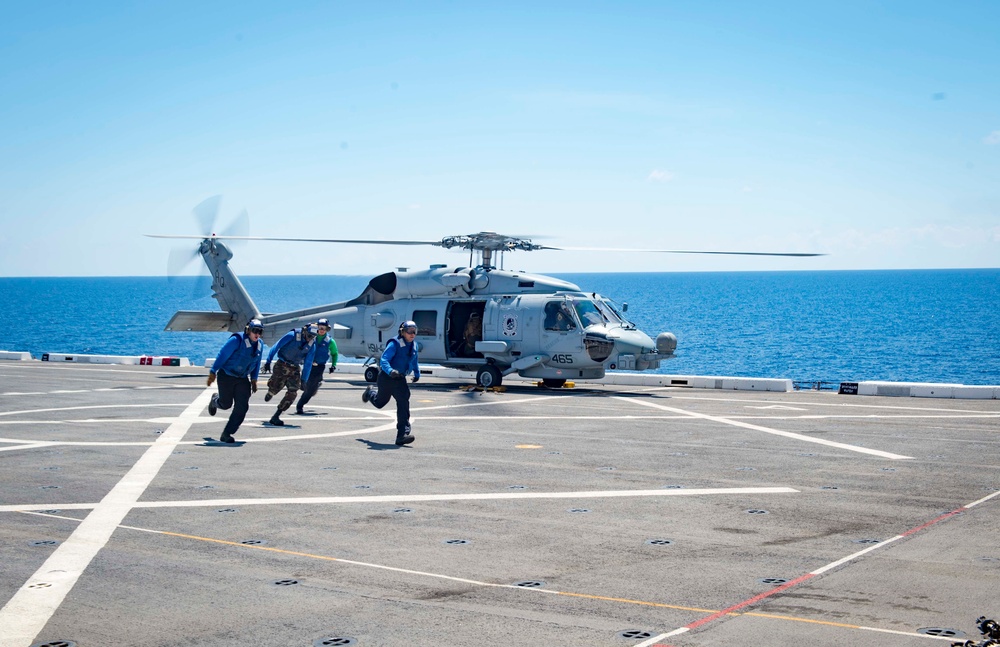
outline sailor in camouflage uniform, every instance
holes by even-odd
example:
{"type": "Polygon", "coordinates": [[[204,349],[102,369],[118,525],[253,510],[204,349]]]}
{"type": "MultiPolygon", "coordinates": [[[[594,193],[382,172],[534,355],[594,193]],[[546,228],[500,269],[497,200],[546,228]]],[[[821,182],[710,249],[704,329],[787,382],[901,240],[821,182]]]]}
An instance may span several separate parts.
{"type": "Polygon", "coordinates": [[[270,425],[281,426],[285,424],[280,418],[280,414],[289,408],[294,402],[302,380],[308,380],[316,350],[315,340],[318,332],[316,325],[308,324],[299,329],[293,329],[284,335],[270,350],[267,361],[263,369],[265,373],[271,371],[273,358],[277,355],[278,359],[274,366],[272,374],[267,384],[268,391],[264,398],[265,402],[269,401],[284,388],[288,388],[276,411],[269,421],[270,425]]]}

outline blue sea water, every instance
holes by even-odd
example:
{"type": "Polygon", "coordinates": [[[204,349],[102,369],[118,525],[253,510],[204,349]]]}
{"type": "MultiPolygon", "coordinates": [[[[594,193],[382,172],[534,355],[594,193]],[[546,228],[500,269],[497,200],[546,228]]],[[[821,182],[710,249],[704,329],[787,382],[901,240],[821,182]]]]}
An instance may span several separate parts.
{"type": "MultiPolygon", "coordinates": [[[[678,335],[677,357],[662,364],[659,372],[669,374],[788,378],[803,383],[878,380],[1000,385],[1000,269],[954,270],[562,274],[557,276],[629,305],[628,316],[652,337],[666,329],[678,335]]],[[[221,333],[165,333],[163,327],[176,309],[217,310],[206,279],[137,277],[129,278],[0,278],[0,349],[31,352],[37,359],[44,352],[127,355],[149,354],[187,357],[199,364],[216,353],[227,337],[221,333]]],[[[240,278],[263,312],[276,312],[339,301],[359,295],[370,276],[249,276],[240,278]]]]}

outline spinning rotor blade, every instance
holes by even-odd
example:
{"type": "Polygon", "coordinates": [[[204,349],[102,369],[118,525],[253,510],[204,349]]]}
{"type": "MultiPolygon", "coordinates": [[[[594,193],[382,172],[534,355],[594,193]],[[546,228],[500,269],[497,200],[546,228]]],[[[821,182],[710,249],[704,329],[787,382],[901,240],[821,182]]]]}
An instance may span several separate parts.
{"type": "Polygon", "coordinates": [[[168,278],[171,279],[177,276],[193,261],[200,256],[198,248],[193,249],[175,248],[170,251],[168,257],[168,278]]]}
{"type": "Polygon", "coordinates": [[[226,238],[239,243],[245,243],[248,238],[250,229],[248,212],[244,208],[237,216],[235,220],[227,227],[222,232],[219,237],[226,238]]]}
{"type": "Polygon", "coordinates": [[[616,252],[662,253],[681,254],[700,254],[725,255],[799,257],[811,257],[824,256],[827,254],[821,253],[790,253],[768,252],[730,251],[675,250],[655,249],[620,248],[580,247],[562,247],[560,248],[545,248],[548,249],[559,249],[565,251],[593,251],[616,252]]]}
{"type": "MultiPolygon", "coordinates": [[[[223,235],[210,237],[231,240],[249,240],[291,242],[306,242],[414,246],[435,246],[447,249],[457,248],[472,251],[482,252],[484,260],[487,264],[491,253],[496,252],[552,250],[559,251],[584,251],[607,252],[727,255],[787,257],[815,257],[827,255],[822,253],[797,253],[740,251],[687,250],[587,247],[560,247],[536,244],[530,239],[503,235],[492,232],[481,232],[474,234],[446,237],[438,241],[392,240],[342,239],[295,238],[277,237],[256,237],[231,235],[227,232],[223,235]]],[[[148,234],[146,236],[164,238],[205,238],[196,236],[169,236],[148,234]]]]}
{"type": "Polygon", "coordinates": [[[205,200],[196,206],[192,212],[200,227],[200,231],[205,235],[201,238],[207,237],[213,234],[215,223],[217,218],[222,197],[221,195],[216,195],[205,200]]]}

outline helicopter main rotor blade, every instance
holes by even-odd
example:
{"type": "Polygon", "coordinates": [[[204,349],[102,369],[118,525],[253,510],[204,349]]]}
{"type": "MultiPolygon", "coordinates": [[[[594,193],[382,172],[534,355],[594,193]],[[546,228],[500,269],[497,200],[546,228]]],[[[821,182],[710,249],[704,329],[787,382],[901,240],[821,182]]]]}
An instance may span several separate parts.
{"type": "Polygon", "coordinates": [[[566,251],[588,251],[621,252],[658,253],[683,254],[739,255],[752,256],[808,257],[826,256],[826,253],[794,253],[772,252],[728,251],[679,250],[653,249],[625,248],[574,247],[562,247],[560,248],[545,248],[548,249],[558,249],[566,251]]]}
{"type": "Polygon", "coordinates": [[[652,249],[634,248],[574,247],[560,247],[534,244],[530,240],[498,236],[489,232],[465,236],[451,237],[438,241],[369,240],[359,239],[327,239],[214,235],[210,236],[178,235],[161,235],[145,234],[149,237],[160,238],[248,240],[290,242],[307,242],[415,246],[421,245],[442,247],[448,249],[455,247],[469,250],[506,252],[519,250],[526,251],[535,251],[539,250],[643,253],[762,256],[785,257],[812,257],[825,256],[825,253],[797,253],[775,252],[652,249]]]}
{"type": "Polygon", "coordinates": [[[145,237],[175,239],[205,239],[257,241],[311,242],[332,243],[367,244],[394,245],[421,245],[442,246],[441,241],[399,241],[377,240],[320,239],[306,238],[262,237],[226,235],[212,235],[208,236],[188,235],[170,235],[144,234],[145,237]]]}
{"type": "Polygon", "coordinates": [[[276,241],[295,242],[310,242],[333,243],[362,244],[399,245],[423,245],[440,246],[443,244],[439,241],[403,241],[379,240],[328,239],[298,238],[270,237],[236,237],[234,236],[227,239],[244,240],[276,241]]]}

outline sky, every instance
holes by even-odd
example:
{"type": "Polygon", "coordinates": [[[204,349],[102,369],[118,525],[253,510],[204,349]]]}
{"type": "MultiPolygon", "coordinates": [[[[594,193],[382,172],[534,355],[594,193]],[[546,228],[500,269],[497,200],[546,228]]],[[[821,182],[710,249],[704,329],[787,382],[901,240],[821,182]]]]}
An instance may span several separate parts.
{"type": "MultiPolygon", "coordinates": [[[[1000,267],[1000,2],[986,1],[786,2],[670,1],[648,2],[227,2],[6,2],[0,8],[0,276],[155,276],[199,271],[199,263],[169,268],[168,257],[194,248],[194,242],[152,239],[143,234],[204,234],[191,209],[213,195],[223,195],[214,232],[223,232],[244,208],[249,215],[250,235],[431,241],[485,230],[520,236],[548,246],[823,253],[821,258],[739,257],[616,252],[519,251],[504,258],[506,268],[543,272],[830,270],[1000,267]]],[[[376,274],[400,267],[468,263],[468,254],[434,248],[250,242],[234,248],[237,274],[376,274]]]]}

